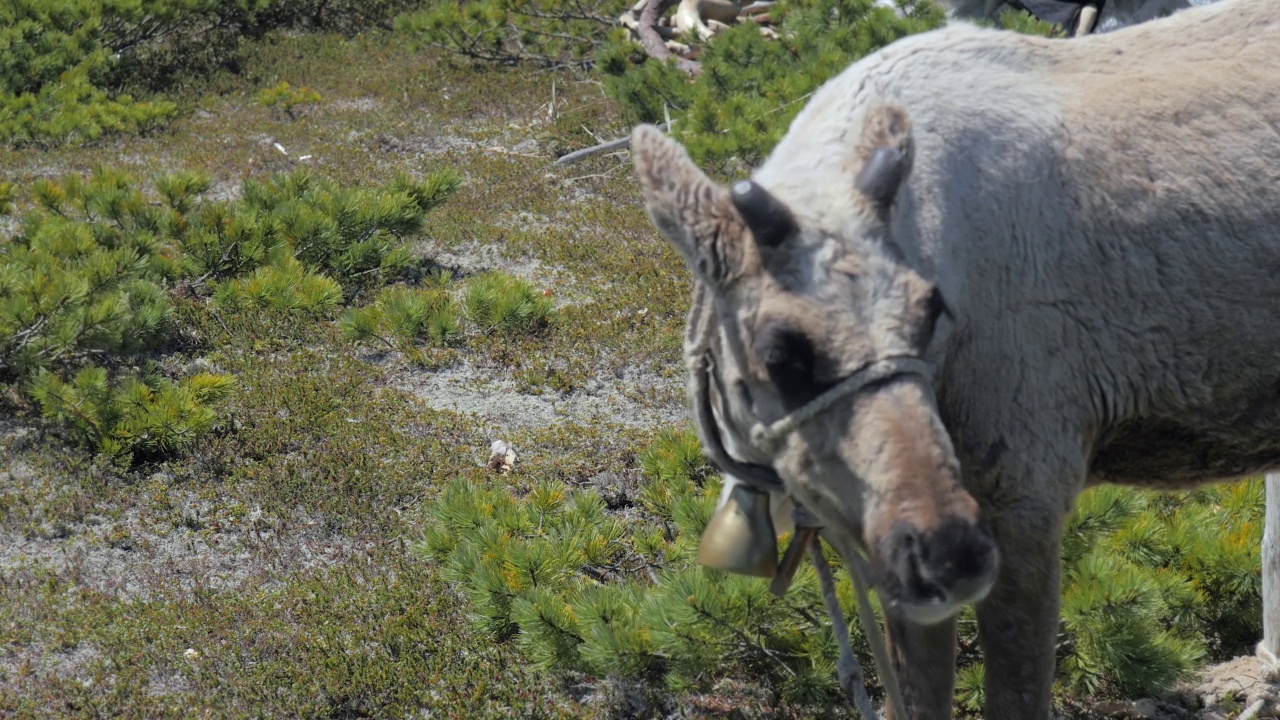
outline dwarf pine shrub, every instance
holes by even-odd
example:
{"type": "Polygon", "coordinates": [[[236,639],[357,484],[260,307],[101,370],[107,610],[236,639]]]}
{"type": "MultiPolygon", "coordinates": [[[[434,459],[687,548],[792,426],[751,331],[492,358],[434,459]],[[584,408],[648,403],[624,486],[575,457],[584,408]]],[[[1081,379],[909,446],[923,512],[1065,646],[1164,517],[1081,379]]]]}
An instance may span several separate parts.
{"type": "Polygon", "coordinates": [[[126,174],[100,168],[87,178],[73,176],[61,181],[38,180],[29,190],[36,207],[23,215],[18,234],[0,241],[0,381],[15,383],[29,395],[44,416],[82,442],[121,462],[181,449],[216,424],[215,405],[227,395],[231,378],[207,373],[177,382],[162,377],[152,368],[137,376],[117,370],[120,360],[152,353],[164,346],[172,326],[172,311],[167,288],[176,271],[166,236],[174,218],[164,208],[148,202],[126,174]]]}
{"type": "Polygon", "coordinates": [[[36,181],[31,191],[41,208],[24,216],[19,234],[0,243],[0,380],[24,379],[41,370],[67,366],[106,355],[128,355],[149,351],[160,345],[169,327],[170,309],[162,285],[173,269],[157,233],[166,220],[145,203],[123,174],[100,169],[86,180],[75,177],[62,182],[36,181]]]}
{"type": "Polygon", "coordinates": [[[1260,479],[1236,484],[1215,486],[1184,494],[1156,494],[1115,487],[1098,487],[1085,494],[1069,523],[1064,548],[1064,590],[1062,615],[1070,638],[1060,662],[1064,681],[1077,692],[1121,694],[1149,693],[1188,676],[1204,659],[1221,659],[1244,651],[1261,636],[1261,569],[1259,551],[1263,529],[1264,491],[1260,479]]]}
{"type": "MultiPolygon", "coordinates": [[[[622,0],[535,0],[523,4],[500,0],[452,0],[398,18],[396,27],[424,43],[482,61],[504,64],[587,65],[604,74],[606,95],[619,103],[627,123],[674,121],[673,134],[685,143],[696,162],[719,166],[730,163],[754,165],[775,145],[813,91],[856,60],[904,36],[940,27],[946,18],[940,8],[927,0],[903,2],[904,18],[870,0],[783,0],[770,10],[782,39],[767,39],[753,22],[738,24],[701,44],[701,74],[693,80],[673,62],[659,62],[646,56],[629,32],[616,27],[616,18],[633,3],[622,0]]],[[[1040,35],[1053,35],[1054,28],[1024,11],[1007,11],[996,24],[1009,30],[1040,35]]]]}
{"type": "Polygon", "coordinates": [[[447,0],[401,16],[396,21],[396,29],[413,35],[423,46],[440,48],[473,59],[504,64],[530,63],[546,67],[589,64],[595,52],[605,46],[611,36],[616,36],[616,19],[631,3],[624,0],[536,0],[532,2],[511,2],[507,0],[447,0]]]}
{"type": "MultiPolygon", "coordinates": [[[[1058,681],[1064,692],[1075,696],[1132,698],[1155,694],[1192,675],[1205,661],[1219,661],[1250,651],[1261,634],[1261,545],[1265,496],[1261,479],[1234,484],[1213,486],[1186,493],[1156,493],[1115,486],[1097,486],[1082,495],[1065,528],[1063,549],[1062,631],[1059,638],[1058,681]]],[[[983,666],[979,661],[961,670],[956,684],[960,708],[972,712],[981,710],[983,666]]]]}
{"type": "Polygon", "coordinates": [[[467,319],[482,330],[493,330],[505,332],[534,332],[546,327],[553,320],[554,308],[551,298],[535,289],[528,281],[502,272],[493,271],[470,278],[465,291],[464,304],[467,319]]]}
{"type": "Polygon", "coordinates": [[[621,105],[626,122],[659,122],[669,114],[675,123],[674,131],[698,162],[722,163],[732,158],[752,164],[774,145],[811,91],[858,58],[905,35],[937,27],[943,20],[943,13],[929,1],[909,3],[907,17],[899,19],[891,9],[873,6],[872,0],[800,0],[780,2],[772,11],[784,39],[767,40],[753,22],[735,26],[706,43],[699,57],[704,72],[693,81],[674,64],[648,59],[626,30],[616,27],[616,18],[634,3],[624,0],[507,2],[503,0],[453,0],[398,18],[397,27],[430,46],[440,47],[479,60],[503,64],[578,65],[594,67],[606,76],[606,94],[621,105]]]}
{"type": "MultiPolygon", "coordinates": [[[[746,673],[797,702],[830,702],[837,697],[834,640],[828,630],[815,575],[806,563],[786,599],[773,598],[762,580],[708,570],[692,559],[718,495],[718,483],[690,431],[666,431],[639,457],[646,479],[636,496],[640,512],[610,514],[596,492],[544,481],[520,499],[505,486],[480,486],[469,480],[449,486],[433,509],[417,553],[441,563],[470,599],[478,625],[499,637],[513,639],[532,662],[548,669],[656,681],[678,690],[695,689],[719,678],[746,673]]],[[[1157,692],[1184,678],[1205,661],[1244,652],[1261,633],[1259,548],[1264,498],[1260,480],[1179,494],[1162,494],[1106,485],[1086,492],[1068,522],[1064,538],[1063,629],[1059,640],[1058,683],[1069,696],[1133,697],[1157,692]]],[[[958,709],[972,714],[983,707],[984,665],[969,650],[961,654],[957,688],[958,709]]],[[[960,618],[960,648],[976,648],[976,625],[970,608],[960,618]]],[[[855,612],[850,582],[832,555],[846,613],[855,612]]],[[[856,621],[851,629],[865,671],[875,672],[856,621]]]]}
{"type": "Polygon", "coordinates": [[[258,36],[273,28],[296,25],[352,30],[381,22],[417,0],[259,0],[236,2],[217,0],[14,0],[0,4],[0,144],[47,146],[88,142],[108,134],[148,132],[178,115],[178,106],[162,97],[136,97],[124,89],[131,86],[147,95],[164,89],[178,79],[232,64],[242,50],[241,38],[258,36]]]}
{"type": "MultiPolygon", "coordinates": [[[[210,296],[219,311],[293,313],[323,317],[343,302],[347,292],[373,286],[410,264],[403,237],[420,228],[424,216],[459,186],[456,173],[439,172],[420,181],[401,176],[379,189],[349,189],[304,172],[245,181],[240,201],[226,202],[203,200],[211,180],[199,172],[178,172],[154,178],[154,193],[125,173],[100,167],[88,176],[36,181],[27,188],[17,235],[0,240],[0,380],[22,389],[47,419],[93,449],[125,461],[177,451],[217,424],[216,406],[226,395],[230,377],[203,374],[184,380],[165,379],[155,368],[139,373],[125,369],[165,349],[174,330],[172,291],[210,296]]],[[[392,323],[406,324],[402,304],[392,302],[386,313],[392,323]]],[[[10,207],[13,188],[0,188],[0,204],[10,207]]]]}
{"type": "Polygon", "coordinates": [[[366,307],[349,309],[339,320],[339,326],[345,337],[354,342],[377,341],[391,349],[404,349],[423,339],[438,343],[448,342],[460,334],[461,327],[455,303],[444,287],[408,288],[401,285],[383,289],[372,304],[366,307]]]}
{"type": "MultiPolygon", "coordinates": [[[[715,505],[719,489],[705,460],[693,460],[687,452],[697,439],[688,431],[665,433],[647,455],[646,467],[664,474],[647,476],[646,486],[664,485],[665,491],[642,491],[662,499],[654,513],[610,514],[597,491],[584,489],[571,490],[558,481],[540,481],[523,497],[515,498],[505,486],[483,487],[469,480],[449,485],[430,512],[430,522],[415,550],[423,557],[442,563],[449,576],[470,597],[477,625],[500,638],[512,638],[532,662],[549,669],[661,682],[676,690],[702,687],[719,678],[738,673],[765,681],[796,702],[830,700],[837,694],[834,639],[825,623],[817,581],[811,569],[802,568],[790,593],[783,599],[772,597],[766,581],[706,569],[692,561],[697,544],[715,505]]],[[[844,603],[852,609],[851,586],[842,570],[836,570],[844,603]]],[[[869,652],[854,625],[855,643],[864,662],[870,664],[869,652]]]]}
{"type": "Polygon", "coordinates": [[[136,377],[127,376],[113,385],[105,368],[92,366],[82,368],[69,383],[47,370],[42,370],[32,378],[27,389],[45,417],[66,428],[85,444],[127,466],[135,460],[173,453],[187,448],[203,434],[215,428],[219,421],[215,406],[229,394],[233,386],[232,377],[222,374],[200,373],[181,381],[173,381],[161,376],[153,369],[136,377]]]}
{"type": "Polygon", "coordinates": [[[330,278],[307,269],[294,256],[282,255],[276,261],[258,268],[247,276],[232,278],[216,284],[213,297],[215,306],[232,311],[257,310],[267,309],[288,313],[300,313],[321,318],[343,301],[341,286],[330,278]]]}
{"type": "Polygon", "coordinates": [[[0,139],[1,143],[50,145],[90,141],[108,133],[145,131],[177,115],[176,105],[163,99],[136,100],[128,94],[112,91],[122,68],[133,56],[147,53],[148,45],[162,38],[171,37],[186,23],[217,15],[218,3],[207,0],[152,0],[148,2],[122,2],[118,0],[15,0],[0,7],[0,139]]]}
{"type": "Polygon", "coordinates": [[[426,213],[449,197],[461,184],[461,176],[452,170],[437,171],[420,182],[401,174],[385,187],[374,189],[348,188],[304,170],[286,174],[276,174],[265,180],[247,180],[242,187],[243,200],[238,213],[222,233],[223,223],[206,226],[199,242],[205,246],[195,253],[214,268],[226,257],[238,254],[241,240],[246,240],[259,259],[265,259],[267,249],[281,243],[304,264],[335,279],[347,289],[367,288],[408,268],[412,255],[403,242],[404,237],[419,230],[426,213]]]}
{"type": "Polygon", "coordinates": [[[637,63],[634,47],[619,43],[600,53],[599,66],[606,76],[606,93],[620,103],[628,122],[660,122],[669,114],[674,122],[673,135],[683,141],[697,162],[717,165],[732,160],[755,165],[778,142],[811,93],[856,60],[904,36],[941,26],[944,16],[932,3],[912,3],[905,17],[899,19],[892,9],[874,6],[871,0],[812,0],[808,2],[783,2],[772,12],[783,39],[768,40],[752,22],[733,26],[707,43],[701,55],[702,73],[692,81],[672,63],[661,63],[645,57],[637,63]]]}
{"type": "Polygon", "coordinates": [[[257,95],[260,104],[270,109],[280,108],[290,119],[295,119],[294,108],[300,107],[320,102],[321,96],[318,92],[305,86],[295,87],[291,85],[286,81],[282,81],[276,85],[262,90],[257,95]]]}

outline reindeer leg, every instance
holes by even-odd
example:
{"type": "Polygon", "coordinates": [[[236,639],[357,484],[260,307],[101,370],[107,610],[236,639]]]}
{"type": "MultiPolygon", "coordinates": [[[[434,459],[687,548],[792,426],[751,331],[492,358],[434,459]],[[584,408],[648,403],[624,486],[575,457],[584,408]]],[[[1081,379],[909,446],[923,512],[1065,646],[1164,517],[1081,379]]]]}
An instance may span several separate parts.
{"type": "Polygon", "coordinates": [[[1061,571],[1060,549],[1064,505],[1043,501],[1003,502],[999,512],[988,512],[1000,551],[999,575],[991,591],[976,607],[980,642],[985,660],[985,700],[984,717],[988,720],[1048,720],[1051,710],[1051,692],[1055,666],[1054,648],[1059,622],[1061,571]]]}
{"type": "Polygon", "coordinates": [[[886,720],[946,720],[952,716],[955,676],[957,621],[953,618],[931,625],[924,626],[911,624],[891,614],[885,620],[886,639],[895,672],[901,687],[907,718],[895,718],[890,711],[886,713],[886,720]]]}

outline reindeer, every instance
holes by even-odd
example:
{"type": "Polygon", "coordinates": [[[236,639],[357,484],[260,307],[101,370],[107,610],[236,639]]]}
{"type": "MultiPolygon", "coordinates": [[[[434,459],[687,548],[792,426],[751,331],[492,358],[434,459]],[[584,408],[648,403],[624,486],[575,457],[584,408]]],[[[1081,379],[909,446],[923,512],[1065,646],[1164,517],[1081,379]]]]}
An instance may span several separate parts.
{"type": "Polygon", "coordinates": [[[775,474],[789,498],[813,514],[842,554],[866,553],[884,608],[890,653],[910,718],[934,720],[952,715],[957,612],[973,603],[986,667],[986,719],[1049,718],[1060,592],[1060,546],[1064,520],[1081,491],[1098,482],[1171,489],[1242,478],[1280,468],[1280,6],[1272,0],[1224,0],[1121,30],[1069,40],[1037,38],[960,23],[900,40],[850,66],[818,90],[752,178],[726,188],[702,173],[679,144],[649,125],[632,131],[633,160],[650,218],[687,261],[699,293],[689,325],[710,360],[694,401],[700,435],[735,478],[775,474]]]}

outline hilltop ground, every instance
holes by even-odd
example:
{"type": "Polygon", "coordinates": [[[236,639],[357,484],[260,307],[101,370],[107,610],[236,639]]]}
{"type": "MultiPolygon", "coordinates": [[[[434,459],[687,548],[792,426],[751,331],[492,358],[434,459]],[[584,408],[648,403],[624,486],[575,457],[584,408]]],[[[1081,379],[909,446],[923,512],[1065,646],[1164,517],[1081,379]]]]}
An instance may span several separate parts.
{"type": "Polygon", "coordinates": [[[449,166],[465,173],[464,188],[431,216],[416,249],[435,264],[465,275],[496,268],[523,276],[554,295],[566,321],[551,336],[511,345],[479,339],[432,370],[340,341],[331,324],[196,326],[187,351],[164,359],[174,365],[198,363],[237,374],[240,389],[229,412],[236,425],[180,458],[127,474],[107,468],[43,430],[15,395],[0,398],[0,715],[26,717],[388,717],[791,716],[740,684],[651,706],[626,689],[549,679],[526,667],[512,648],[469,629],[464,602],[428,566],[405,551],[421,530],[423,504],[441,479],[481,475],[493,439],[515,444],[522,473],[583,485],[635,478],[637,455],[661,428],[685,422],[679,344],[688,295],[680,260],[653,232],[635,194],[625,152],[558,169],[551,164],[557,150],[586,146],[627,132],[597,84],[583,77],[466,66],[411,48],[396,34],[373,33],[348,40],[334,36],[278,35],[254,50],[244,72],[204,87],[196,110],[157,136],[105,142],[87,149],[3,151],[4,178],[20,184],[111,164],[139,175],[189,168],[213,173],[213,196],[233,198],[243,178],[304,166],[354,185],[382,182],[398,171],[418,173],[449,166]],[[316,89],[323,99],[291,120],[256,103],[256,91],[282,80],[316,89]]]}
{"type": "Polygon", "coordinates": [[[15,396],[0,399],[0,716],[229,716],[591,716],[608,703],[526,669],[511,649],[469,630],[461,600],[405,549],[420,531],[422,503],[436,480],[483,470],[492,439],[513,441],[523,470],[582,484],[603,472],[636,473],[634,455],[659,427],[683,420],[677,347],[686,292],[673,255],[650,234],[616,156],[553,172],[549,143],[593,144],[589,133],[622,133],[597,85],[570,74],[543,75],[459,66],[411,49],[396,34],[376,33],[349,40],[334,36],[275,36],[253,51],[244,73],[205,86],[193,112],[157,136],[109,141],[88,149],[4,151],[5,178],[20,185],[107,164],[146,178],[158,170],[203,169],[214,175],[213,197],[233,198],[243,178],[305,166],[353,185],[383,183],[398,171],[421,173],[449,166],[467,178],[457,196],[431,215],[416,250],[459,276],[500,267],[554,294],[569,329],[516,347],[479,341],[436,372],[342,342],[331,324],[197,329],[187,353],[164,359],[169,364],[201,363],[238,375],[240,389],[230,411],[236,430],[212,438],[187,456],[128,475],[109,470],[41,429],[15,396]],[[257,103],[256,91],[282,80],[316,89],[323,100],[290,119],[257,103]]]}

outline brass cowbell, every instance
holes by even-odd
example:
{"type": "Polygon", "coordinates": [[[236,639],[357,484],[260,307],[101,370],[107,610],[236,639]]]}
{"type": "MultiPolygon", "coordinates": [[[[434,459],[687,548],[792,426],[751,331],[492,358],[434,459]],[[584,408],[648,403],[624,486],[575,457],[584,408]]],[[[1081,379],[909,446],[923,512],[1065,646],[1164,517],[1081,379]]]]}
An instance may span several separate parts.
{"type": "Polygon", "coordinates": [[[713,515],[701,537],[696,560],[704,566],[744,575],[771,578],[777,571],[777,539],[770,513],[768,493],[741,483],[732,488],[724,505],[713,515]]]}

